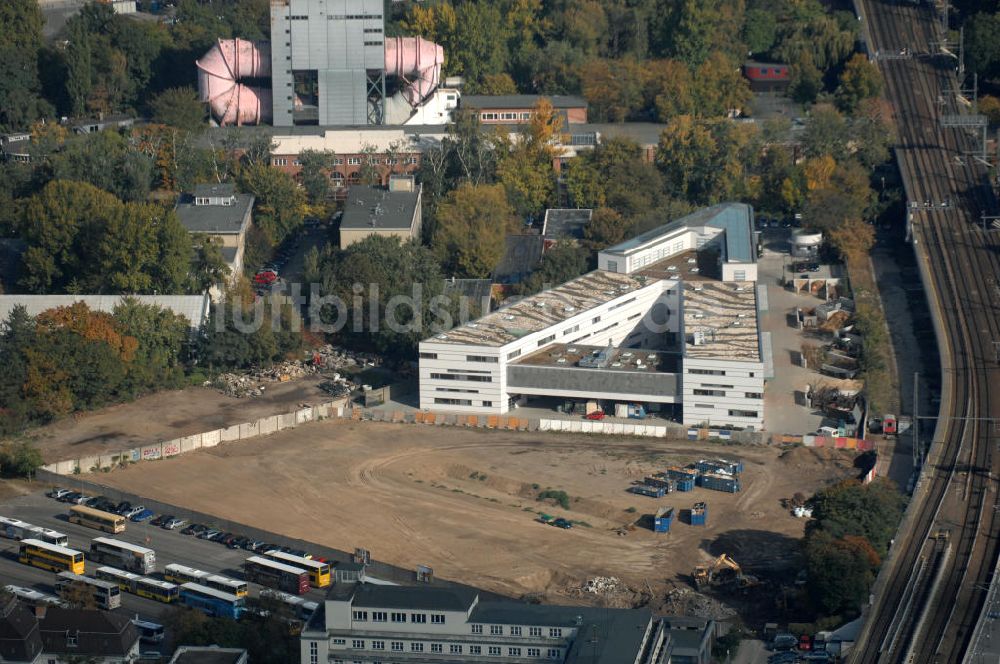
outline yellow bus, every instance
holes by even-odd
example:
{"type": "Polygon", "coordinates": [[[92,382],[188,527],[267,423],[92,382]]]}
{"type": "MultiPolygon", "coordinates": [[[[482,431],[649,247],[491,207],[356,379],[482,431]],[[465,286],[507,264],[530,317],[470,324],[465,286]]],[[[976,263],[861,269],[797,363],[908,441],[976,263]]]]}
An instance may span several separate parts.
{"type": "Polygon", "coordinates": [[[133,594],[166,603],[171,603],[179,599],[179,586],[168,582],[136,574],[112,567],[102,566],[96,570],[96,577],[101,580],[116,583],[120,589],[133,594]]]}
{"type": "Polygon", "coordinates": [[[55,572],[69,571],[75,574],[83,574],[85,570],[84,556],[82,552],[34,539],[25,539],[20,542],[18,558],[19,562],[55,572]]]}
{"type": "Polygon", "coordinates": [[[234,595],[239,598],[246,597],[248,593],[248,583],[220,575],[214,575],[201,570],[177,564],[168,564],[164,570],[164,578],[168,581],[179,584],[194,583],[217,590],[234,595]]]}
{"type": "Polygon", "coordinates": [[[279,550],[270,550],[263,554],[265,557],[280,563],[284,563],[298,567],[307,571],[309,575],[310,583],[313,587],[319,588],[328,587],[331,583],[331,570],[329,564],[303,557],[283,552],[279,550]]]}
{"type": "Polygon", "coordinates": [[[125,530],[126,522],[125,518],[121,516],[81,505],[77,505],[70,508],[69,522],[93,528],[114,534],[120,533],[125,530]]]}

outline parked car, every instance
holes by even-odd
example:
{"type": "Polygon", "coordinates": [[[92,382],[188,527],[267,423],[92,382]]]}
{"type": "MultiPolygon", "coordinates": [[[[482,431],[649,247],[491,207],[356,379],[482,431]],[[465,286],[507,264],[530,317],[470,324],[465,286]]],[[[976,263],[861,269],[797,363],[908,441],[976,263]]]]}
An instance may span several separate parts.
{"type": "Polygon", "coordinates": [[[275,547],[269,543],[261,541],[256,541],[252,547],[252,551],[256,553],[265,552],[271,550],[275,547]]]}
{"type": "Polygon", "coordinates": [[[162,526],[164,529],[173,530],[185,525],[187,523],[186,520],[174,517],[170,517],[164,522],[162,526]]]}
{"type": "Polygon", "coordinates": [[[241,537],[237,537],[226,543],[227,548],[234,549],[238,549],[242,548],[243,544],[246,540],[246,538],[241,537]]]}
{"type": "Polygon", "coordinates": [[[58,487],[54,487],[46,494],[50,497],[57,499],[61,498],[70,492],[70,490],[58,487]]]}
{"type": "Polygon", "coordinates": [[[73,503],[76,499],[82,495],[78,492],[71,491],[65,494],[58,498],[59,502],[69,503],[73,503]]]}
{"type": "Polygon", "coordinates": [[[156,513],[148,509],[144,509],[130,517],[130,520],[134,522],[141,522],[146,521],[152,518],[156,513]]]}
{"type": "Polygon", "coordinates": [[[91,503],[90,506],[98,510],[105,512],[113,513],[115,505],[111,501],[107,500],[100,500],[91,503]]]}
{"type": "Polygon", "coordinates": [[[605,413],[600,410],[596,410],[592,412],[585,415],[585,419],[590,420],[603,420],[605,417],[605,413]]]}
{"type": "Polygon", "coordinates": [[[197,536],[200,539],[204,539],[209,540],[213,538],[222,534],[221,531],[209,528],[206,529],[198,533],[197,536]]]}
{"type": "Polygon", "coordinates": [[[303,550],[291,549],[287,552],[293,555],[308,559],[312,559],[312,555],[307,552],[303,550]]]}
{"type": "Polygon", "coordinates": [[[196,535],[202,532],[208,528],[200,524],[190,524],[181,531],[181,534],[188,535],[196,535]]]}
{"type": "Polygon", "coordinates": [[[116,514],[123,515],[127,511],[131,509],[131,503],[127,501],[122,501],[115,507],[114,511],[116,514]]]}
{"type": "Polygon", "coordinates": [[[174,518],[173,515],[160,515],[150,521],[150,525],[159,527],[166,523],[169,520],[174,518]]]}
{"type": "Polygon", "coordinates": [[[122,512],[121,515],[129,519],[138,514],[145,511],[145,507],[141,505],[137,505],[129,508],[122,512]]]}
{"type": "Polygon", "coordinates": [[[564,518],[557,518],[551,522],[551,525],[564,529],[569,529],[573,527],[572,523],[564,518]]]}

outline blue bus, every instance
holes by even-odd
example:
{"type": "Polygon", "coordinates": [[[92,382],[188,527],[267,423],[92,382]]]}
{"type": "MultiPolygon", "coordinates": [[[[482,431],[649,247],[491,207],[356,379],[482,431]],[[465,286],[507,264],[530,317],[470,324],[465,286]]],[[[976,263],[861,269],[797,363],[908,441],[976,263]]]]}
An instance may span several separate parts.
{"type": "Polygon", "coordinates": [[[211,616],[239,619],[245,609],[245,599],[200,584],[188,582],[181,585],[180,594],[181,603],[186,606],[200,610],[211,616]]]}

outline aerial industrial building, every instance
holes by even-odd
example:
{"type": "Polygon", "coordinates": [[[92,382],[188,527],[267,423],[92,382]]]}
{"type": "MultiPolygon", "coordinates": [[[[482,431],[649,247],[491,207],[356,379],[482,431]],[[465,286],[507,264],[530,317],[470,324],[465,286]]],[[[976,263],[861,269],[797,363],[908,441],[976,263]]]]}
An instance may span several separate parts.
{"type": "Polygon", "coordinates": [[[764,427],[763,396],[765,379],[772,371],[769,339],[759,332],[756,251],[752,208],[746,204],[728,203],[706,208],[600,252],[597,270],[492,312],[481,318],[425,339],[419,344],[420,405],[423,410],[502,414],[517,406],[561,400],[597,403],[608,413],[618,404],[643,404],[645,412],[660,410],[690,425],[702,424],[760,429],[764,427]]]}
{"type": "Polygon", "coordinates": [[[198,63],[200,98],[209,104],[214,118],[221,125],[270,123],[277,127],[400,124],[443,116],[436,104],[455,106],[456,98],[439,89],[444,55],[441,46],[417,37],[385,37],[382,0],[271,0],[271,41],[255,42],[237,38],[219,41],[198,63]]]}

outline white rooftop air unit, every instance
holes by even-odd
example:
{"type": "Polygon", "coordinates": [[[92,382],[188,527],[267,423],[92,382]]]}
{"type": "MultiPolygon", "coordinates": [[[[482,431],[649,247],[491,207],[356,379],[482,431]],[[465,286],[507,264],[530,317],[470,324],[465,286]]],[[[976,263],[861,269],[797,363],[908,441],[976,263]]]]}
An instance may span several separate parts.
{"type": "Polygon", "coordinates": [[[566,313],[572,313],[576,311],[576,308],[573,306],[567,306],[563,308],[566,313]]]}
{"type": "Polygon", "coordinates": [[[611,367],[621,367],[623,363],[619,362],[613,362],[611,365],[611,367]]]}
{"type": "Polygon", "coordinates": [[[742,319],[743,318],[747,318],[748,316],[748,314],[744,313],[740,313],[736,315],[738,316],[737,317],[742,319]]]}
{"type": "Polygon", "coordinates": [[[670,265],[667,267],[667,271],[674,272],[678,271],[678,267],[675,265],[670,265]]]}
{"type": "Polygon", "coordinates": [[[689,264],[695,264],[697,263],[697,259],[692,257],[689,257],[686,262],[689,264]]]}
{"type": "Polygon", "coordinates": [[[697,285],[693,287],[693,289],[695,292],[699,292],[703,291],[703,286],[699,285],[697,285]]]}
{"type": "Polygon", "coordinates": [[[704,345],[705,341],[705,336],[704,332],[700,331],[693,332],[693,345],[697,346],[704,345]]]}
{"type": "Polygon", "coordinates": [[[567,352],[571,353],[575,353],[577,352],[577,348],[573,347],[568,347],[567,350],[567,352]]]}

